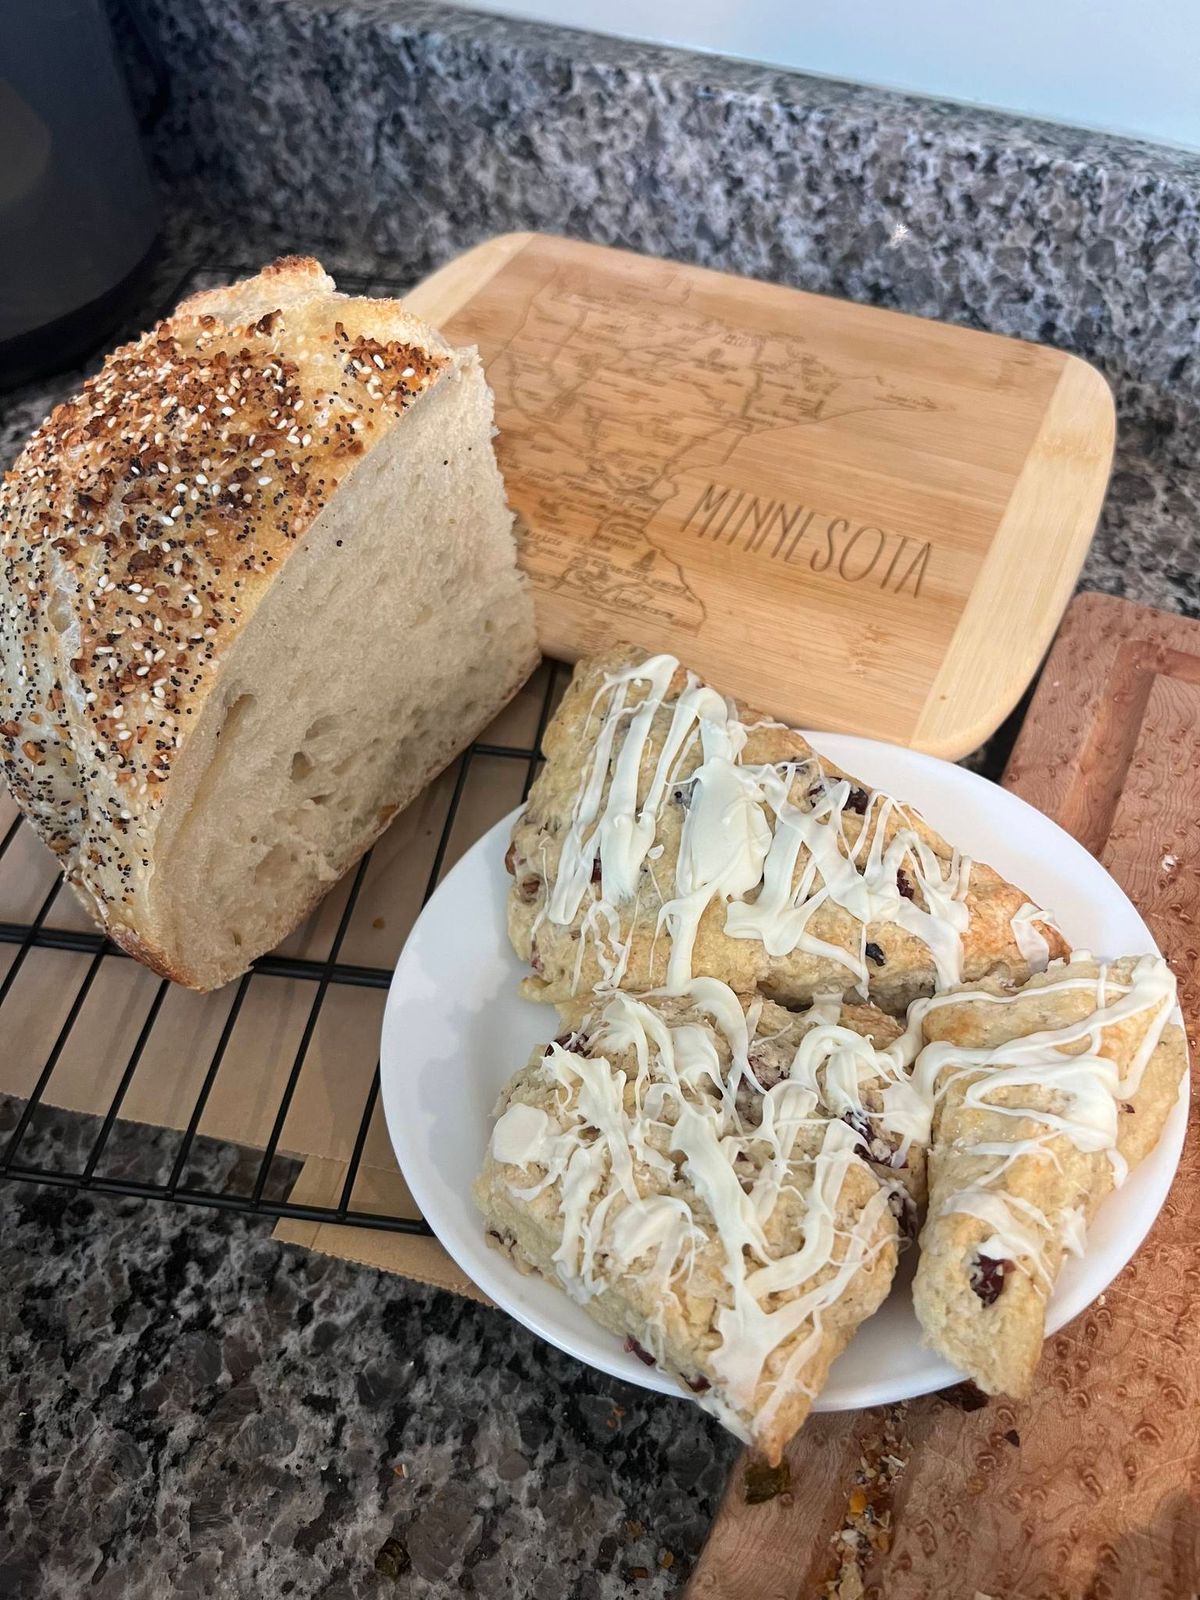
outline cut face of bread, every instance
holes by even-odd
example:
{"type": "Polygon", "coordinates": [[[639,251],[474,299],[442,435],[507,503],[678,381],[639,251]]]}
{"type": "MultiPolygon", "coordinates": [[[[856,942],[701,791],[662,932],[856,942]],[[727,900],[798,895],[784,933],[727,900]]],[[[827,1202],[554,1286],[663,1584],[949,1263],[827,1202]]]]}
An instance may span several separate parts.
{"type": "Polygon", "coordinates": [[[527,602],[507,537],[481,537],[503,513],[496,480],[476,467],[491,464],[491,398],[476,367],[452,374],[375,450],[317,521],[223,662],[222,681],[178,759],[171,807],[160,828],[146,914],[164,949],[183,950],[206,980],[234,971],[292,927],[400,809],[474,737],[526,678],[534,662],[527,602]]]}
{"type": "Polygon", "coordinates": [[[201,989],[223,984],[288,932],[399,810],[477,734],[523,682],[537,661],[531,599],[516,566],[511,520],[492,449],[492,401],[475,351],[456,351],[396,303],[340,297],[316,262],[289,260],[242,284],[195,297],[145,338],[123,349],[34,435],[1,492],[0,751],[12,792],[112,939],[166,975],[201,989]]]}
{"type": "Polygon", "coordinates": [[[512,836],[509,930],[516,951],[534,967],[525,992],[556,1003],[598,987],[681,989],[694,973],[716,975],[740,993],[762,992],[788,1004],[806,1004],[821,992],[857,995],[900,1015],[914,997],[992,972],[1018,980],[1066,949],[1052,922],[992,869],[963,857],[929,828],[915,810],[865,786],[817,755],[800,734],[727,701],[668,657],[626,652],[581,664],[544,741],[548,759],[512,836]]]}
{"type": "Polygon", "coordinates": [[[864,1032],[896,1033],[878,1012],[832,1005],[800,1018],[755,1001],[747,1007],[720,982],[699,978],[678,998],[615,994],[575,1017],[568,1033],[534,1057],[507,1089],[476,1194],[493,1243],[563,1287],[599,1322],[672,1373],[729,1427],[775,1461],[807,1414],[834,1360],[857,1326],[881,1304],[894,1274],[898,1242],[892,1185],[882,1183],[861,1155],[861,1136],[850,1119],[827,1112],[821,1099],[860,1101],[858,1084],[900,1072],[875,1060],[864,1032]]]}
{"type": "Polygon", "coordinates": [[[1055,966],[1014,991],[992,981],[917,1004],[926,1044],[914,1067],[914,1086],[933,1105],[933,1141],[929,1159],[929,1205],[914,1288],[914,1306],[929,1343],[987,1392],[1021,1395],[1028,1391],[1043,1344],[1046,1306],[1066,1253],[1083,1253],[1087,1225],[1101,1200],[1157,1142],[1186,1068],[1186,1044],[1178,1020],[1173,976],[1160,957],[1127,958],[1107,966],[1083,956],[1055,966]]]}

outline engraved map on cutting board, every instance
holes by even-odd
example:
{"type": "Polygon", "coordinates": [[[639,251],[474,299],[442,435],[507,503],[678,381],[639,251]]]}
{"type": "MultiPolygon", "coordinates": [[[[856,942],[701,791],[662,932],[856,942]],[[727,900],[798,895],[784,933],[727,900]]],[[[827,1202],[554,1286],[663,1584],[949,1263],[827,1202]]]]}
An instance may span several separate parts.
{"type": "MultiPolygon", "coordinates": [[[[521,517],[524,563],[539,588],[593,606],[665,621],[693,632],[705,621],[705,607],[656,533],[656,519],[689,482],[719,483],[747,442],[868,410],[935,411],[934,401],[877,375],[845,375],[815,355],[800,334],[732,327],[695,306],[690,283],[669,293],[624,283],[611,288],[594,274],[563,265],[552,270],[502,344],[487,351],[489,375],[498,398],[499,455],[520,458],[520,493],[514,499],[521,517]]],[[[743,520],[752,512],[742,494],[743,520]]]]}
{"type": "Polygon", "coordinates": [[[728,691],[782,719],[906,740],[961,755],[1005,714],[1049,637],[1070,559],[1077,571],[1111,456],[1111,404],[1100,378],[1060,353],[999,336],[583,242],[540,235],[507,235],[479,244],[418,288],[418,304],[456,344],[477,344],[495,397],[497,458],[516,519],[521,564],[532,580],[539,640],[546,654],[568,661],[619,643],[672,652],[728,691]]]}

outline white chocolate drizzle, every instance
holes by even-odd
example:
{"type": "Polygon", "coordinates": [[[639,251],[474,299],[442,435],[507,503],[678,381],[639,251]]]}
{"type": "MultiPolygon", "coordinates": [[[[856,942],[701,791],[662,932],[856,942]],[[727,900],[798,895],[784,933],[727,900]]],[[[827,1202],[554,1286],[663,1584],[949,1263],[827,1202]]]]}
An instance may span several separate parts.
{"type": "MultiPolygon", "coordinates": [[[[591,756],[583,771],[544,912],[551,923],[568,927],[583,908],[576,986],[585,941],[592,940],[607,984],[628,956],[628,934],[622,943],[621,908],[635,904],[650,863],[661,855],[658,826],[673,789],[682,790],[686,799],[675,876],[659,912],[658,928],[668,936],[667,989],[682,994],[692,977],[694,944],[702,915],[714,900],[726,904],[724,932],[732,938],[758,940],[771,957],[799,950],[841,965],[864,996],[868,988],[867,927],[890,921],[926,944],[933,960],[939,990],[960,982],[971,862],[955,850],[945,862],[928,846],[901,805],[878,791],[868,792],[857,837],[850,839],[844,821],[853,785],[827,775],[818,757],[758,765],[742,761],[751,729],[739,721],[731,704],[691,674],[673,703],[666,699],[679,664],[673,656],[658,655],[605,677],[588,714],[600,721],[591,756]],[[826,903],[850,914],[861,927],[857,948],[848,950],[809,931],[813,918],[826,903]],[[669,709],[670,717],[645,794],[639,802],[639,778],[656,717],[669,709]],[[921,895],[923,907],[900,891],[901,873],[921,895]],[[680,780],[682,765],[699,743],[700,762],[680,780]],[[642,700],[630,704],[630,685],[646,686],[642,700]]],[[[1044,966],[1050,948],[1034,924],[1047,918],[1030,905],[1013,917],[1013,938],[1022,954],[1044,966]]]]}
{"type": "Polygon", "coordinates": [[[1011,929],[1019,952],[1035,974],[1046,970],[1050,957],[1050,946],[1044,935],[1039,929],[1038,924],[1061,932],[1057,923],[1051,915],[1029,902],[1024,902],[1011,918],[1011,929]]]}
{"type": "MultiPolygon", "coordinates": [[[[561,1242],[552,1259],[562,1285],[584,1303],[633,1265],[655,1289],[649,1352],[663,1360],[667,1307],[688,1286],[696,1248],[712,1237],[719,1243],[726,1291],[713,1321],[717,1345],[707,1352],[707,1368],[720,1389],[702,1400],[744,1438],[749,1413],[764,1421],[798,1387],[807,1392],[803,1371],[821,1345],[823,1317],[893,1232],[888,1216],[889,1190],[878,1183],[848,1230],[838,1219],[839,1196],[848,1171],[863,1164],[853,1129],[822,1105],[825,1095],[857,1104],[859,1077],[906,1076],[898,1048],[876,1053],[868,1040],[828,1021],[810,1028],[795,1051],[791,1074],[763,1093],[749,1062],[760,1006],[745,1009],[731,989],[712,978],[691,981],[686,996],[714,1027],[688,1020],[672,1027],[651,1003],[615,992],[586,1024],[588,1053],[555,1042],[538,1069],[555,1087],[559,1116],[518,1100],[508,1105],[493,1128],[493,1157],[522,1171],[509,1187],[526,1202],[554,1186],[561,1222],[561,1242]],[[771,1220],[800,1185],[804,1194],[800,1241],[772,1241],[771,1220]],[[764,1397],[760,1393],[769,1360],[785,1341],[793,1345],[764,1397]],[[729,1062],[723,1067],[716,1036],[728,1044],[729,1062]],[[664,1195],[656,1186],[655,1173],[675,1191],[664,1195]],[[611,1064],[618,1055],[632,1060],[628,1070],[611,1064]],[[821,1140],[810,1160],[815,1129],[821,1140]]],[[[908,1138],[919,1136],[920,1114],[903,1098],[890,1114],[908,1138]]]]}
{"type": "Polygon", "coordinates": [[[872,1123],[888,1144],[894,1144],[893,1165],[905,1166],[910,1146],[927,1146],[930,1136],[931,1106],[912,1084],[910,1072],[917,1044],[908,1032],[886,1047],[876,1047],[871,1040],[839,1022],[840,1000],[820,997],[806,1014],[818,1020],[802,1034],[787,1068],[788,1079],[809,1089],[829,1116],[850,1118],[851,1126],[863,1119],[872,1123]],[[883,1111],[874,1111],[862,1095],[864,1084],[879,1085],[883,1111]]]}
{"type": "Polygon", "coordinates": [[[976,1003],[1004,1007],[1071,990],[1090,992],[1094,1004],[1082,1018],[991,1046],[969,1047],[940,1039],[924,1046],[913,1068],[912,1090],[931,1106],[964,1078],[960,1104],[996,1115],[1036,1123],[1038,1133],[1009,1141],[955,1142],[954,1153],[991,1162],[969,1185],[940,1199],[931,1217],[954,1213],[973,1216],[993,1230],[978,1248],[985,1257],[1010,1260],[1050,1288],[1046,1249],[1055,1239],[1066,1250],[1081,1254],[1087,1222],[1082,1206],[1050,1218],[1028,1202],[1003,1190],[1003,1179],[1020,1156],[1054,1160],[1050,1142],[1060,1136],[1082,1153],[1104,1153],[1111,1165],[1114,1188],[1122,1184],[1128,1168],[1117,1147],[1120,1103],[1138,1093],[1147,1063],[1176,1013],[1174,976],[1160,956],[1139,957],[1128,983],[1117,982],[1106,963],[1087,976],[1077,970],[1088,954],[1077,952],[1054,980],[1036,988],[997,994],[984,990],[966,990],[917,1001],[910,1010],[910,1024],[920,1024],[935,1007],[976,1003]],[[1149,1013],[1143,1034],[1123,1074],[1114,1060],[1102,1053],[1104,1030],[1149,1013]],[[1005,1105],[994,1101],[997,1090],[1035,1090],[1027,1099],[1010,1095],[1005,1105]]]}

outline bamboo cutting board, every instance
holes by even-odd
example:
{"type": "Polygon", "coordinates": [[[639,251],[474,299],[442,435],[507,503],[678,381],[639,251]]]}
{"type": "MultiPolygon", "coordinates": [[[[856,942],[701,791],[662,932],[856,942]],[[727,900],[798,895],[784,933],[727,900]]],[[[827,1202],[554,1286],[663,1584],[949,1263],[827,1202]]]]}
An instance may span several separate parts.
{"type": "Polygon", "coordinates": [[[1101,375],[1078,359],[1044,347],[560,238],[514,233],[480,244],[414,289],[407,302],[459,343],[478,343],[496,396],[499,459],[518,520],[524,565],[534,584],[544,650],[569,661],[619,639],[671,652],[749,703],[797,724],[874,735],[954,758],[979,745],[1016,703],[1048,645],[1081,567],[1106,488],[1115,433],[1111,396],[1101,375]]]}
{"type": "MultiPolygon", "coordinates": [[[[741,1469],[736,1470],[687,1593],[689,1600],[816,1600],[829,1596],[892,1600],[1193,1600],[1200,1592],[1200,1209],[1200,1118],[1195,1081],[1188,1138],[1172,1192],[1144,1245],[1102,1297],[1047,1343],[1029,1400],[985,1399],[970,1386],[875,1411],[814,1417],[790,1446],[791,1490],[765,1505],[746,1505],[741,1469]]],[[[1135,901],[1176,972],[1194,1064],[1200,1019],[1200,624],[1095,594],[1075,599],[1054,646],[1003,782],[1067,829],[1101,860],[1135,901]]]]}

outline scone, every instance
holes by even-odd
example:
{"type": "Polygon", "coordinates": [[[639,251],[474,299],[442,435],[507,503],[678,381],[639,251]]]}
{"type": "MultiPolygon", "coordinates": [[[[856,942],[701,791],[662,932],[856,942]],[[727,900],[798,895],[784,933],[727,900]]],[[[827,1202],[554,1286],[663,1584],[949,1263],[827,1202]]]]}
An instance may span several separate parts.
{"type": "Polygon", "coordinates": [[[1087,1225],[1101,1200],[1156,1143],[1186,1068],[1186,1044],[1176,1005],[1174,977],[1160,957],[1126,958],[1107,966],[1082,953],[1011,990],[993,980],[918,1004],[926,1044],[917,1059],[913,1077],[915,1089],[933,1105],[933,1139],[929,1157],[929,1206],[913,1293],[916,1312],[929,1343],[988,1393],[1027,1393],[1043,1346],[1046,1304],[1067,1252],[1082,1254],[1087,1225]]]}
{"type": "Polygon", "coordinates": [[[992,869],[959,855],[914,812],[820,759],[800,734],[727,701],[668,656],[625,650],[580,665],[545,738],[546,762],[514,831],[507,864],[514,877],[509,910],[510,940],[535,973],[524,986],[528,996],[558,1003],[598,987],[682,989],[694,973],[718,976],[739,993],[762,992],[788,1004],[806,1004],[823,991],[858,996],[900,1015],[913,998],[991,973],[1019,981],[1067,949],[1052,922],[992,869]]]}
{"type": "MultiPolygon", "coordinates": [[[[885,1297],[894,1273],[899,1239],[891,1186],[880,1181],[859,1152],[860,1135],[850,1121],[826,1114],[820,1103],[835,1055],[868,1055],[873,1047],[855,1030],[877,1017],[790,1019],[798,1071],[766,1085],[754,1073],[769,1075],[757,1039],[781,1019],[756,1001],[746,1007],[725,984],[704,977],[678,997],[611,994],[532,1060],[507,1088],[475,1194],[493,1243],[564,1288],[640,1356],[672,1373],[730,1428],[775,1461],[806,1416],[838,1352],[885,1297]]],[[[835,1074],[858,1077],[845,1061],[832,1066],[835,1074]]]]}

